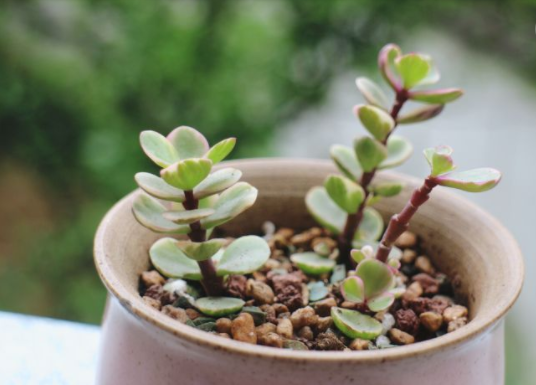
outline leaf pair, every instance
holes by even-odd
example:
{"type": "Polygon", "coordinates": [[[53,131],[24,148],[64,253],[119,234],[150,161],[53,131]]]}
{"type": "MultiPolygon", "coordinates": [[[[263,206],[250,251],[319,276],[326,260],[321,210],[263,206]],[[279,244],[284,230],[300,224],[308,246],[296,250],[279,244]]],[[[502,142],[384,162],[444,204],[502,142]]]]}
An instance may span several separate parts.
{"type": "Polygon", "coordinates": [[[453,151],[451,147],[447,146],[438,146],[434,148],[428,148],[423,152],[431,168],[430,175],[435,182],[440,185],[457,189],[469,192],[483,192],[493,188],[501,181],[501,174],[498,170],[491,168],[480,168],[459,172],[453,171],[456,167],[451,156],[453,151]]]}
{"type": "Polygon", "coordinates": [[[170,278],[180,278],[194,280],[202,279],[200,268],[196,261],[211,259],[216,262],[217,276],[223,276],[233,274],[248,274],[262,267],[270,255],[270,250],[265,240],[256,236],[245,236],[235,240],[222,252],[225,240],[219,239],[214,239],[204,242],[198,243],[186,241],[178,241],[172,238],[163,238],[154,243],[149,252],[152,263],[159,272],[170,278]]]}

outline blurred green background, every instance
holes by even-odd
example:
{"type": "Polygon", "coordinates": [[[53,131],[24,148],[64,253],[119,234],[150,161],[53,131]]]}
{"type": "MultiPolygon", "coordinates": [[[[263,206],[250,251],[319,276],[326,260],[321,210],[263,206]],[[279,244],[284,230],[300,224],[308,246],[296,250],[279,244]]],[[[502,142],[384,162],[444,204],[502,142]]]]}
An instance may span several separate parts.
{"type": "MultiPolygon", "coordinates": [[[[239,138],[235,157],[271,156],[278,152],[273,138],[278,129],[303,110],[323,102],[332,80],[340,73],[356,66],[373,68],[378,50],[385,42],[407,40],[416,29],[427,28],[457,38],[467,46],[507,65],[531,83],[536,77],[536,57],[534,29],[536,2],[532,0],[498,1],[444,0],[440,2],[369,0],[280,0],[134,1],[45,0],[39,1],[3,1],[0,7],[0,230],[0,309],[95,323],[99,323],[106,294],[92,266],[92,239],[100,218],[113,203],[134,188],[133,173],[154,168],[139,151],[138,132],[150,128],[164,133],[179,125],[190,125],[204,132],[211,142],[233,135],[239,138]]],[[[524,370],[517,344],[519,339],[514,330],[510,339],[509,384],[522,383],[524,370]]],[[[305,138],[296,146],[308,146],[305,138]]]]}

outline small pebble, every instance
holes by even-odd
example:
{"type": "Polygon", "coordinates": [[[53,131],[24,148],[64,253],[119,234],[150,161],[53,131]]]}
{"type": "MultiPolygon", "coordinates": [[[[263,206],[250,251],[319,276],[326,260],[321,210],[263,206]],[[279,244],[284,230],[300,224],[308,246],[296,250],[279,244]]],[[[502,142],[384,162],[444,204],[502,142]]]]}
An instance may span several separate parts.
{"type": "Polygon", "coordinates": [[[271,258],[269,259],[268,259],[264,266],[267,270],[271,270],[280,268],[281,264],[280,262],[275,259],[271,258]]]}
{"type": "Polygon", "coordinates": [[[270,323],[266,323],[257,327],[256,328],[257,339],[261,345],[262,343],[263,345],[263,341],[266,336],[270,333],[272,333],[276,331],[276,327],[274,324],[270,323]]]}
{"type": "Polygon", "coordinates": [[[468,313],[468,309],[466,307],[459,305],[453,305],[455,306],[447,307],[443,312],[443,318],[446,323],[449,323],[456,320],[456,319],[466,317],[468,313]]]}
{"type": "Polygon", "coordinates": [[[406,290],[402,296],[403,301],[411,301],[421,296],[423,296],[422,295],[424,291],[420,283],[418,282],[414,282],[408,286],[406,290]]]}
{"type": "Polygon", "coordinates": [[[177,320],[182,323],[186,323],[189,319],[188,315],[184,309],[175,307],[171,305],[167,305],[163,307],[161,311],[165,314],[174,319],[177,320]]]}
{"type": "Polygon", "coordinates": [[[290,240],[290,243],[295,246],[300,247],[305,247],[309,246],[310,243],[314,237],[310,232],[305,232],[307,233],[302,233],[294,235],[290,240]]]}
{"type": "Polygon", "coordinates": [[[417,236],[413,233],[409,231],[404,231],[395,242],[395,246],[396,246],[403,249],[415,247],[417,244],[417,236]]]}
{"type": "Polygon", "coordinates": [[[401,262],[405,264],[412,264],[415,260],[417,257],[417,252],[411,249],[408,249],[404,250],[401,258],[401,262]]]}
{"type": "Polygon", "coordinates": [[[297,334],[299,337],[309,341],[312,341],[314,338],[314,334],[311,328],[312,327],[306,326],[299,330],[297,334]]]}
{"type": "Polygon", "coordinates": [[[392,314],[388,313],[383,314],[382,325],[382,334],[385,335],[388,333],[391,328],[393,328],[396,322],[395,318],[392,314]]]}
{"type": "Polygon", "coordinates": [[[343,301],[340,306],[341,307],[346,309],[350,309],[353,310],[357,308],[357,304],[353,302],[347,301],[343,301]]]}
{"type": "Polygon", "coordinates": [[[337,306],[337,301],[333,298],[327,298],[319,301],[314,304],[314,308],[316,312],[319,316],[329,316],[331,313],[331,308],[337,306]]]}
{"type": "Polygon", "coordinates": [[[368,350],[369,348],[369,341],[357,338],[350,343],[349,347],[350,349],[355,351],[368,350]]]}
{"type": "Polygon", "coordinates": [[[439,314],[435,312],[424,312],[420,314],[419,318],[422,325],[429,331],[434,332],[438,331],[441,327],[443,323],[443,317],[439,314]]]}
{"type": "Polygon", "coordinates": [[[333,321],[330,315],[325,317],[319,317],[316,325],[315,328],[318,333],[324,332],[331,328],[333,324],[333,321]]]}
{"type": "Polygon", "coordinates": [[[282,304],[278,303],[277,303],[273,305],[272,306],[276,314],[278,315],[282,313],[288,313],[289,311],[288,307],[282,304]]]}
{"type": "Polygon", "coordinates": [[[377,348],[382,349],[392,347],[390,339],[386,336],[381,335],[377,337],[375,341],[375,344],[377,348]]]}
{"type": "Polygon", "coordinates": [[[247,281],[246,291],[246,295],[255,299],[256,303],[260,305],[268,304],[272,304],[274,300],[274,293],[271,287],[265,283],[251,279],[247,281]]]}
{"type": "Polygon", "coordinates": [[[290,319],[295,330],[298,330],[305,326],[314,326],[318,320],[318,316],[315,312],[313,308],[308,306],[303,308],[302,308],[295,311],[291,314],[290,319]]]}
{"type": "Polygon", "coordinates": [[[467,319],[466,317],[459,317],[461,318],[456,318],[456,319],[448,323],[447,332],[450,333],[466,325],[468,320],[467,319]]]}
{"type": "Polygon", "coordinates": [[[161,302],[158,300],[151,297],[145,296],[142,298],[145,303],[154,308],[158,310],[162,309],[161,308],[161,302]]]}
{"type": "Polygon", "coordinates": [[[434,295],[438,293],[439,291],[439,281],[432,277],[428,274],[424,273],[420,273],[412,277],[413,281],[418,282],[421,286],[424,292],[424,294],[429,295],[434,295]]]}
{"type": "Polygon", "coordinates": [[[293,329],[293,324],[290,319],[286,318],[282,318],[284,319],[280,319],[278,324],[276,328],[276,332],[281,336],[288,339],[292,338],[294,327],[293,329]]]}
{"type": "Polygon", "coordinates": [[[240,341],[253,344],[257,344],[257,337],[253,318],[250,314],[246,313],[240,313],[239,316],[232,321],[231,329],[231,333],[234,340],[240,341]]]}
{"type": "Polygon", "coordinates": [[[226,333],[217,333],[217,335],[224,338],[231,339],[230,335],[226,333]]]}
{"type": "Polygon", "coordinates": [[[429,258],[425,256],[419,256],[415,261],[415,267],[422,272],[427,274],[432,275],[436,272],[429,258]]]}
{"type": "Polygon", "coordinates": [[[280,236],[285,239],[290,239],[295,233],[295,231],[293,229],[289,228],[279,228],[281,229],[277,230],[275,234],[280,236]]]}
{"type": "Polygon", "coordinates": [[[418,317],[414,311],[410,309],[400,309],[395,312],[396,324],[397,328],[403,331],[412,335],[418,334],[417,333],[420,325],[420,321],[418,317]]]}
{"type": "Polygon", "coordinates": [[[216,322],[216,329],[218,333],[225,333],[230,334],[231,332],[232,321],[230,319],[226,318],[219,318],[216,322]]]}
{"type": "Polygon", "coordinates": [[[146,271],[142,273],[141,278],[142,281],[145,287],[147,288],[154,285],[164,285],[165,281],[164,277],[161,275],[155,270],[151,271],[146,271]]]}
{"type": "Polygon", "coordinates": [[[189,308],[185,310],[190,320],[194,320],[200,317],[201,315],[197,310],[190,308],[189,308]]]}
{"type": "Polygon", "coordinates": [[[263,345],[272,347],[281,348],[283,347],[284,341],[282,337],[276,333],[272,332],[270,332],[263,338],[262,343],[263,345]]]}
{"type": "Polygon", "coordinates": [[[411,344],[415,342],[415,338],[411,335],[398,329],[394,328],[389,331],[389,336],[392,342],[398,345],[406,345],[411,344]]]}
{"type": "Polygon", "coordinates": [[[336,350],[341,351],[347,348],[337,337],[333,332],[327,331],[319,334],[316,340],[316,346],[318,350],[336,350]]]}

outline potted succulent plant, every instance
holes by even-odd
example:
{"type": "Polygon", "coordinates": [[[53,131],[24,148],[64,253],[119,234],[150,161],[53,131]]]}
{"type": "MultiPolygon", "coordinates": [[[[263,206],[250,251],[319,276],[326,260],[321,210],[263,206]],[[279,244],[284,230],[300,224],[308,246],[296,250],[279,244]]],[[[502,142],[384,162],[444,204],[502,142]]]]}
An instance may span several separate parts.
{"type": "Polygon", "coordinates": [[[380,86],[362,77],[356,81],[368,104],[355,107],[355,114],[371,135],[356,139],[353,148],[336,145],[330,150],[333,161],[264,159],[220,163],[234,149],[234,137],[210,147],[202,134],[190,127],[178,127],[166,137],[152,131],[142,132],[140,140],[144,152],[161,168],[160,176],[141,172],[134,177],[140,188],[122,200],[107,215],[98,230],[95,245],[96,267],[111,295],[103,322],[103,338],[97,384],[173,384],[319,383],[364,384],[504,384],[503,318],[519,294],[523,277],[522,257],[511,235],[488,214],[454,194],[438,190],[426,205],[432,191],[439,185],[479,193],[499,184],[501,173],[489,168],[456,172],[449,146],[440,146],[423,151],[432,171],[423,182],[390,172],[376,172],[403,163],[413,152],[408,140],[392,135],[397,125],[425,121],[439,114],[445,105],[463,95],[460,89],[423,90],[419,87],[439,80],[430,57],[420,54],[403,54],[398,46],[389,44],[379,54],[379,69],[395,93],[392,107],[380,86]],[[407,101],[424,102],[425,106],[406,113],[401,110],[407,101]]]}

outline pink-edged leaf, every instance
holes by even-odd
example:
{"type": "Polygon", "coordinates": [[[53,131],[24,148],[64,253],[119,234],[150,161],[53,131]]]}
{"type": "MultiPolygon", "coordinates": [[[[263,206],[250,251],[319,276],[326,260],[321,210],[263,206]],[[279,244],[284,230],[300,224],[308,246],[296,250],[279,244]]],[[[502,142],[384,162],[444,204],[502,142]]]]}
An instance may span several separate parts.
{"type": "Polygon", "coordinates": [[[463,95],[463,90],[456,88],[447,88],[443,89],[424,91],[417,91],[409,93],[409,99],[425,103],[434,104],[445,104],[453,101],[457,99],[463,95]]]}
{"type": "Polygon", "coordinates": [[[172,131],[167,137],[167,140],[172,144],[181,160],[191,158],[202,158],[209,149],[209,145],[205,137],[198,131],[190,127],[184,126],[180,126],[172,131]]]}
{"type": "Polygon", "coordinates": [[[399,124],[405,124],[422,122],[433,118],[438,115],[442,112],[444,108],[444,104],[432,104],[432,105],[420,107],[406,113],[402,114],[396,119],[399,124]]]}
{"type": "Polygon", "coordinates": [[[394,293],[386,292],[372,299],[367,302],[367,305],[370,310],[374,312],[378,312],[386,309],[390,307],[393,303],[395,299],[394,293]]]}
{"type": "Polygon", "coordinates": [[[410,53],[405,55],[397,57],[394,62],[396,69],[402,80],[405,89],[410,89],[418,84],[427,77],[431,69],[431,62],[428,56],[415,53],[410,53]]]}
{"type": "Polygon", "coordinates": [[[449,146],[441,145],[434,148],[429,148],[424,150],[424,154],[431,168],[431,176],[436,176],[444,174],[449,172],[455,169],[456,167],[451,156],[453,149],[449,146]]]}
{"type": "Polygon", "coordinates": [[[438,176],[435,179],[438,184],[444,186],[458,189],[469,192],[481,192],[489,190],[495,187],[500,182],[502,175],[498,170],[491,168],[480,168],[471,170],[458,172],[452,172],[438,176]]]}
{"type": "Polygon", "coordinates": [[[392,271],[387,265],[376,259],[366,259],[357,266],[356,275],[362,279],[365,287],[365,298],[372,298],[377,296],[388,290],[393,286],[394,278],[392,271]]]}
{"type": "Polygon", "coordinates": [[[363,281],[360,277],[356,276],[347,277],[343,282],[341,286],[341,293],[345,299],[345,300],[356,303],[363,303],[365,298],[365,290],[363,281]]]}
{"type": "Polygon", "coordinates": [[[399,78],[395,75],[394,68],[394,63],[396,59],[402,55],[402,51],[398,45],[390,43],[383,47],[380,52],[378,58],[378,64],[381,73],[385,80],[390,84],[393,89],[397,90],[401,88],[401,84],[399,78]]]}

